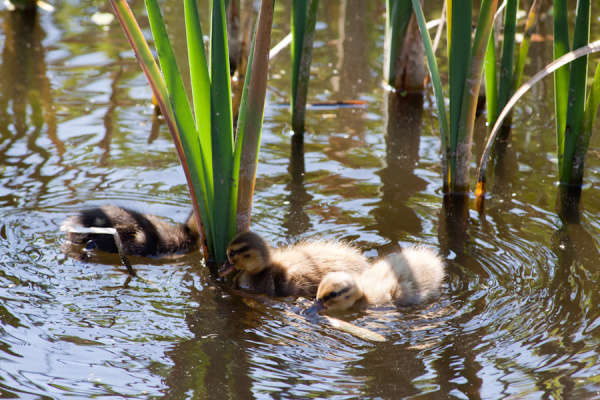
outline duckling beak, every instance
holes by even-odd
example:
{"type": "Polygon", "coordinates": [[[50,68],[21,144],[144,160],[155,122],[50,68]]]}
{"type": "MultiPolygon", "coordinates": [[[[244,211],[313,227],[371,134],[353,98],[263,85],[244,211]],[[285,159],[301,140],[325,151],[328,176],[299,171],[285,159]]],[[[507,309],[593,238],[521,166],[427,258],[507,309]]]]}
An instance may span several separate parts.
{"type": "Polygon", "coordinates": [[[235,265],[230,263],[229,261],[226,261],[222,267],[218,270],[218,275],[221,277],[226,276],[233,272],[235,269],[235,265]]]}
{"type": "Polygon", "coordinates": [[[325,308],[323,304],[322,300],[316,300],[311,307],[306,310],[305,313],[308,314],[314,314],[325,308]]]}

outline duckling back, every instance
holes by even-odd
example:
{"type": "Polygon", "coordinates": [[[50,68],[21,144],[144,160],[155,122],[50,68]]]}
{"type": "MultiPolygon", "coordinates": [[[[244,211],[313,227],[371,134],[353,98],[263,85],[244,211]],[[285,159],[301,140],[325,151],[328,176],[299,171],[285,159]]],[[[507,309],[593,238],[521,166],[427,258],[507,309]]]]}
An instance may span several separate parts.
{"type": "Polygon", "coordinates": [[[186,253],[197,248],[199,234],[193,214],[188,218],[187,224],[172,225],[155,216],[141,213],[121,207],[108,205],[84,210],[75,215],[68,218],[63,222],[61,229],[67,230],[67,239],[72,243],[79,244],[87,244],[88,247],[95,248],[102,251],[116,253],[117,249],[113,237],[109,235],[68,232],[70,226],[115,228],[118,232],[126,254],[140,256],[150,256],[186,253]]]}
{"type": "Polygon", "coordinates": [[[427,301],[437,297],[441,294],[441,289],[444,276],[444,265],[442,259],[430,249],[422,246],[410,246],[401,252],[390,254],[385,258],[376,262],[367,270],[359,276],[359,281],[364,293],[364,300],[371,304],[380,304],[392,302],[401,305],[412,305],[427,301]]]}
{"type": "Polygon", "coordinates": [[[322,278],[329,272],[342,271],[358,272],[368,267],[370,263],[357,248],[343,243],[324,241],[310,242],[306,241],[286,247],[273,250],[271,254],[270,265],[258,274],[250,274],[244,271],[240,272],[236,279],[239,286],[244,289],[273,296],[315,296],[318,286],[322,278]]]}

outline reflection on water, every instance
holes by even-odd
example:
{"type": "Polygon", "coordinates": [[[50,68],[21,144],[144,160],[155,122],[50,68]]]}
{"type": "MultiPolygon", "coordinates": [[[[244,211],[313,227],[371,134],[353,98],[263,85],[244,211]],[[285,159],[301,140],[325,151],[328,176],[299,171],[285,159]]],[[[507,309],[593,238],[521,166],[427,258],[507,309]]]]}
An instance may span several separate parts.
{"type": "MultiPolygon", "coordinates": [[[[187,188],[165,126],[154,120],[147,84],[116,21],[106,31],[87,20],[91,11],[109,12],[108,5],[61,3],[53,14],[1,13],[0,146],[0,397],[53,399],[102,397],[231,398],[589,398],[598,397],[600,317],[597,283],[600,276],[599,247],[598,158],[590,156],[580,208],[563,203],[556,209],[556,170],[548,89],[543,81],[528,104],[517,107],[508,155],[496,169],[482,216],[456,201],[445,202],[440,192],[440,146],[430,94],[406,97],[386,94],[380,87],[384,19],[381,7],[367,1],[339,0],[321,3],[309,100],[330,101],[361,99],[369,103],[364,109],[317,110],[308,112],[306,134],[289,136],[289,111],[268,105],[287,102],[289,60],[283,52],[273,62],[252,221],[253,228],[274,243],[306,237],[352,239],[373,257],[408,243],[424,242],[441,252],[448,264],[444,295],[437,303],[405,308],[383,307],[363,312],[343,312],[334,317],[385,336],[386,342],[373,342],[303,315],[310,299],[243,298],[231,292],[227,283],[210,274],[197,253],[176,259],[134,259],[141,279],[128,280],[118,258],[96,253],[89,264],[68,258],[59,251],[64,238],[58,231],[59,224],[79,207],[114,203],[182,222],[189,212],[187,188]]],[[[289,10],[277,3],[273,42],[288,34],[289,10]]],[[[551,58],[545,43],[531,44],[536,64],[551,58]]],[[[485,134],[482,122],[475,138],[475,154],[481,151],[485,134]]],[[[143,2],[133,2],[134,14],[142,14],[143,2]]],[[[171,11],[180,9],[172,0],[166,0],[171,11]]],[[[599,144],[595,133],[590,148],[599,144]]]]}

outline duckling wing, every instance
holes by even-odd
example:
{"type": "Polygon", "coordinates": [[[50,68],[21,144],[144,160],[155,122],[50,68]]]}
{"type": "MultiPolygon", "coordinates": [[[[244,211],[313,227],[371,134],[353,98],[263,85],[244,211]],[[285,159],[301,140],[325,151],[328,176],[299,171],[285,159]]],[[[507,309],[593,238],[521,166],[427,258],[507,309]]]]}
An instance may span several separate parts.
{"type": "Polygon", "coordinates": [[[412,246],[405,249],[400,253],[396,253],[387,257],[386,261],[391,265],[398,280],[398,291],[395,297],[400,304],[416,304],[438,297],[441,293],[441,288],[444,277],[444,265],[442,259],[438,255],[428,248],[421,246],[412,246]]]}
{"type": "Polygon", "coordinates": [[[319,284],[324,276],[330,272],[343,271],[352,272],[361,271],[368,267],[369,263],[359,250],[351,246],[335,242],[303,242],[286,248],[275,250],[272,255],[273,264],[281,271],[280,282],[276,282],[276,286],[289,295],[315,296],[319,284]]]}

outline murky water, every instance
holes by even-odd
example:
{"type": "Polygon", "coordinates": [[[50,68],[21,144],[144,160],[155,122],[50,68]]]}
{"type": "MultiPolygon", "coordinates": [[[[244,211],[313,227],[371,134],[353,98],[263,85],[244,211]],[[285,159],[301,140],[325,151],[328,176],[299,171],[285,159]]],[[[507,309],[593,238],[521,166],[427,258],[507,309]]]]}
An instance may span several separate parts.
{"type": "MultiPolygon", "coordinates": [[[[274,244],[305,237],[354,239],[371,257],[401,244],[426,243],[443,253],[448,269],[443,299],[428,306],[340,313],[336,317],[381,334],[388,340],[382,344],[357,337],[300,314],[310,301],[247,300],[232,294],[226,284],[211,276],[197,253],[175,260],[135,259],[141,278],[128,281],[118,258],[99,255],[88,264],[66,257],[59,249],[65,237],[57,231],[61,221],[79,208],[109,203],[122,205],[183,222],[190,207],[183,176],[166,127],[153,125],[149,89],[116,20],[106,28],[93,23],[90,14],[111,11],[107,2],[56,1],[54,13],[41,12],[34,24],[28,26],[20,15],[2,11],[0,105],[0,398],[47,399],[78,398],[360,398],[600,398],[600,310],[599,304],[600,172],[598,128],[592,138],[579,224],[564,224],[555,212],[556,163],[551,80],[540,83],[516,109],[513,146],[508,149],[506,173],[492,178],[484,216],[471,211],[464,229],[457,229],[442,208],[439,142],[430,94],[396,104],[381,88],[383,3],[342,0],[321,2],[309,98],[315,101],[360,99],[369,102],[365,108],[309,111],[303,144],[289,135],[289,111],[277,105],[289,100],[289,55],[285,51],[272,61],[252,227],[274,244]]],[[[533,43],[530,74],[549,61],[551,45],[546,42],[533,43]]],[[[278,3],[274,28],[274,43],[289,33],[287,6],[278,3]]],[[[482,152],[485,129],[479,121],[474,153],[482,152]]],[[[138,16],[144,11],[142,1],[131,3],[138,16]]],[[[552,22],[547,16],[541,26],[548,30],[552,22]]]]}

